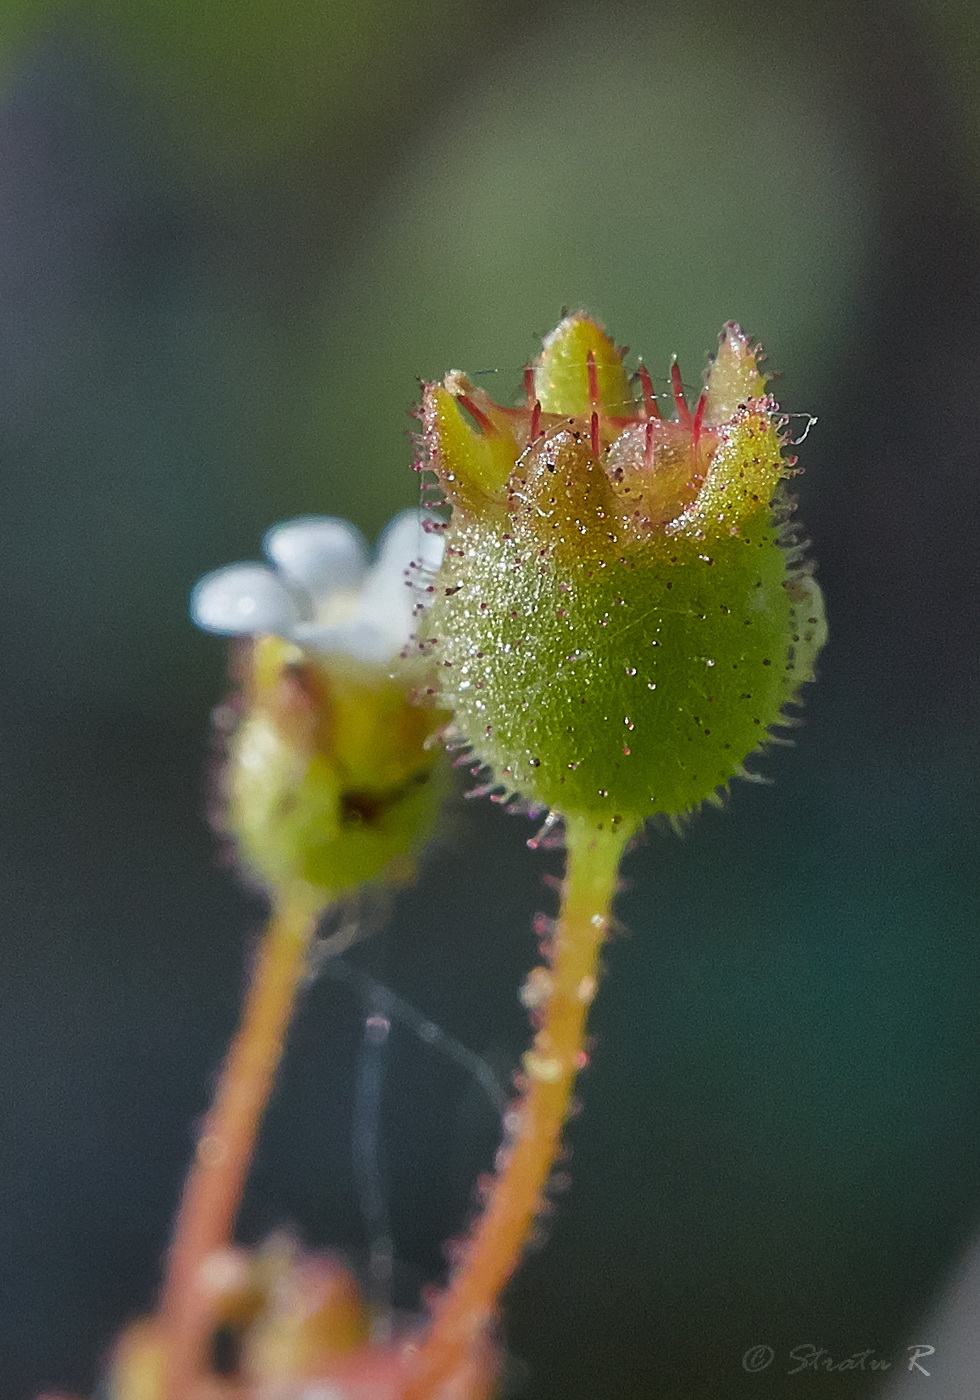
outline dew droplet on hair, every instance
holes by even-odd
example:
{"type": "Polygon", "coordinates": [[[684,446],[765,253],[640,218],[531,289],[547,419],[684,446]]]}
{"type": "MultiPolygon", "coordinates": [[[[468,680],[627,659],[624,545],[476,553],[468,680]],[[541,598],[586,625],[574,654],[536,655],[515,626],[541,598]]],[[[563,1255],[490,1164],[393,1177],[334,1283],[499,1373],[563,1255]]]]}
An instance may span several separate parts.
{"type": "Polygon", "coordinates": [[[528,976],[519,993],[521,1003],[529,1010],[541,1007],[549,1000],[553,990],[553,978],[550,972],[544,967],[535,967],[528,976]]]}
{"type": "Polygon", "coordinates": [[[543,1056],[532,1050],[525,1053],[522,1059],[523,1068],[530,1078],[543,1083],[555,1083],[562,1078],[563,1070],[563,1065],[561,1060],[555,1057],[543,1056]]]}

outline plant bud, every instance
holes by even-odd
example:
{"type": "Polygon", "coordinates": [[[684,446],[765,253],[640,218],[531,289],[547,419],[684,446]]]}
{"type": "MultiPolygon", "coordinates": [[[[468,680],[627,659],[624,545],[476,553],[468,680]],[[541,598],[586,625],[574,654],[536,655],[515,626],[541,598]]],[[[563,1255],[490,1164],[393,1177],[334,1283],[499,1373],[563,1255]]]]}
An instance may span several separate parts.
{"type": "Polygon", "coordinates": [[[191,615],[205,630],[247,638],[241,669],[241,685],[223,771],[220,825],[233,836],[246,867],[273,893],[306,890],[316,908],[376,878],[399,884],[413,877],[415,855],[431,833],[447,782],[435,734],[447,716],[413,702],[419,689],[427,689],[428,667],[402,655],[441,552],[441,537],[428,532],[419,511],[397,516],[383,535],[376,562],[368,568],[360,535],[347,522],[313,516],[275,526],[263,542],[269,563],[232,565],[207,575],[194,589],[191,615]]]}

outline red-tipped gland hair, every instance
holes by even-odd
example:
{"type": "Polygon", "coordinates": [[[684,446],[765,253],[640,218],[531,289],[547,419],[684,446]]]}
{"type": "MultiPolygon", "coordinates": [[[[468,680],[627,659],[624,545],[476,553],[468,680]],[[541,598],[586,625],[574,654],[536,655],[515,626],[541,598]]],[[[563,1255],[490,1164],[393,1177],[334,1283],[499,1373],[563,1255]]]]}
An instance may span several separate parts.
{"type": "Polygon", "coordinates": [[[646,415],[649,419],[660,418],[661,415],[657,398],[654,392],[651,377],[645,364],[641,364],[638,371],[643,397],[643,402],[646,415]]]}
{"type": "Polygon", "coordinates": [[[458,394],[457,401],[473,418],[484,434],[493,434],[496,430],[495,426],[489,417],[478,408],[470,397],[458,394]]]}
{"type": "Polygon", "coordinates": [[[702,393],[698,401],[692,423],[692,441],[694,449],[696,449],[700,438],[703,424],[706,406],[706,394],[702,393]]]}
{"type": "Polygon", "coordinates": [[[589,401],[591,406],[590,431],[592,454],[597,460],[601,452],[599,411],[600,397],[598,374],[594,352],[590,350],[587,354],[587,368],[589,401]]]}
{"type": "Polygon", "coordinates": [[[686,401],[678,363],[674,360],[671,367],[671,378],[672,392],[677,414],[677,421],[689,427],[691,426],[691,415],[686,401]]]}

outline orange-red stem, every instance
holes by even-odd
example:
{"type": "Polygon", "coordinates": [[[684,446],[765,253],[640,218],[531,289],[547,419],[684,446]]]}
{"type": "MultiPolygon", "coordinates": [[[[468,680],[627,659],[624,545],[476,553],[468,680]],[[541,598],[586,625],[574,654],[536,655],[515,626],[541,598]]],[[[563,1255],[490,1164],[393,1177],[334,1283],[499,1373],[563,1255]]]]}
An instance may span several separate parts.
{"type": "Polygon", "coordinates": [[[570,822],[568,832],[568,862],[550,972],[532,979],[528,987],[542,990],[543,1019],[523,1064],[528,1086],[516,1106],[518,1124],[462,1262],[439,1304],[429,1333],[415,1357],[404,1400],[432,1400],[448,1380],[458,1373],[496,1315],[500,1293],[514,1272],[543,1201],[543,1194],[556,1157],[577,1073],[583,1062],[586,1020],[597,985],[600,949],[608,931],[624,836],[570,822]]]}
{"type": "Polygon", "coordinates": [[[273,912],[258,951],[240,1023],[223,1067],[214,1099],[200,1133],[178,1211],[159,1310],[166,1353],[165,1400],[185,1400],[204,1362],[209,1320],[202,1266],[211,1254],[229,1245],[255,1148],[260,1123],[271,1092],[283,1050],[316,921],[309,907],[297,902],[285,902],[273,912]]]}

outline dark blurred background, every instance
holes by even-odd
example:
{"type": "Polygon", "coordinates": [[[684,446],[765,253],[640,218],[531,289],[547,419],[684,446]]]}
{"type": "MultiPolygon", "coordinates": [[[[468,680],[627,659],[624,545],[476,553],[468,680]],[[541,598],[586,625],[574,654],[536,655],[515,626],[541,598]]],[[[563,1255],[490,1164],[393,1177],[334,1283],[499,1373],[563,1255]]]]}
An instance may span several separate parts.
{"type": "MultiPolygon", "coordinates": [[[[797,745],[766,762],[774,787],[737,789],[728,813],[704,815],[684,839],[654,835],[634,855],[595,1024],[597,1047],[571,1137],[574,1186],[510,1295],[507,1338],[527,1400],[871,1395],[873,1374],[786,1377],[788,1349],[811,1342],[838,1359],[867,1348],[899,1365],[980,1225],[980,941],[978,937],[978,507],[980,476],[980,14],[971,0],[783,1],[768,14],[746,0],[585,5],[311,0],[4,0],[0,23],[0,605],[3,612],[0,1085],[0,1397],[25,1400],[47,1385],[88,1391],[113,1331],[151,1300],[192,1133],[236,1013],[245,952],[262,910],[222,866],[203,817],[209,709],[224,693],[224,649],[186,621],[187,589],[205,569],[254,554],[267,524],[306,511],[347,514],[370,534],[417,495],[408,436],[416,378],[466,366],[505,401],[561,308],[585,306],[664,374],[675,351],[693,385],[723,321],[734,317],[766,344],[784,408],[820,417],[802,450],[801,508],[821,566],[833,634],[797,745]],[[742,1354],[761,1343],[778,1353],[765,1374],[746,1374],[742,1354]]],[[[348,956],[509,1074],[526,1040],[515,988],[534,956],[531,914],[552,905],[522,819],[459,802],[419,882],[381,933],[348,956]]],[[[249,1240],[286,1221],[311,1243],[364,1248],[350,1153],[351,1100],[364,1008],[350,989],[327,979],[309,992],[241,1221],[249,1240]]],[[[404,1292],[440,1276],[443,1242],[469,1218],[473,1176],[491,1160],[498,1125],[468,1076],[405,1031],[391,1045],[383,1120],[390,1203],[404,1292]]],[[[980,1383],[956,1381],[936,1352],[931,1395],[976,1400],[980,1383]]]]}

